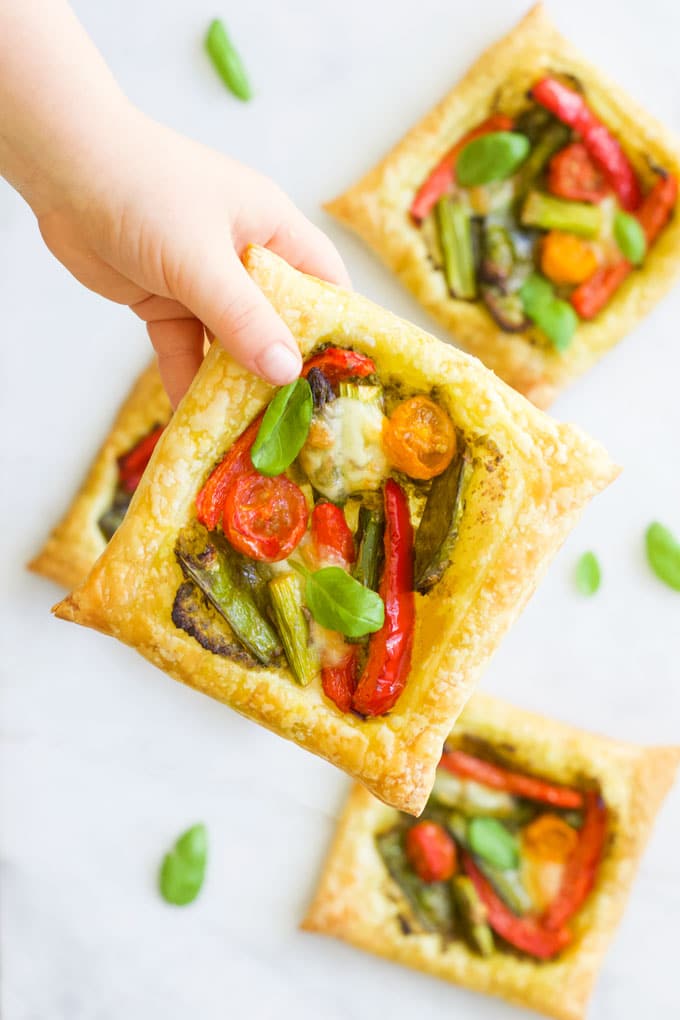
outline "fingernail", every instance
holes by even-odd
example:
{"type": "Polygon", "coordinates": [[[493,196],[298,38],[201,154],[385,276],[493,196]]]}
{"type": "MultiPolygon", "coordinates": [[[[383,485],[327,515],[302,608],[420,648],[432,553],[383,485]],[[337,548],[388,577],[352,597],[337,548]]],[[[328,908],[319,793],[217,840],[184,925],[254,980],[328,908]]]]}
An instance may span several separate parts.
{"type": "Polygon", "coordinates": [[[281,342],[277,342],[268,347],[260,354],[255,363],[258,373],[276,385],[282,385],[291,381],[299,375],[301,368],[301,359],[300,355],[281,342]]]}

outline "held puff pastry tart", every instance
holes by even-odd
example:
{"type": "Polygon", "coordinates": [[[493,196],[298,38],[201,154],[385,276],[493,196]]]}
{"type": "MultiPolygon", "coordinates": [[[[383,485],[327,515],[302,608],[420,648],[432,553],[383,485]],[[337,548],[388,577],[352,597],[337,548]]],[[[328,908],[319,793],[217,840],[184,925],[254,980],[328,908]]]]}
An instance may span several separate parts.
{"type": "Polygon", "coordinates": [[[491,994],[564,1020],[582,1019],[603,957],[624,910],[628,893],[658,810],[672,782],[680,759],[680,748],[634,746],[587,733],[476,693],[462,714],[447,744],[424,821],[417,823],[380,803],[359,785],[353,789],[342,816],[316,895],[302,926],[308,930],[336,936],[363,949],[474,990],[491,994]],[[439,824],[456,844],[454,867],[431,839],[427,856],[426,825],[436,834],[439,824]],[[504,832],[507,846],[519,846],[520,863],[498,859],[499,844],[489,844],[489,833],[504,832]],[[574,795],[584,797],[587,807],[568,809],[574,795]]]}
{"type": "Polygon", "coordinates": [[[416,814],[426,803],[444,741],[485,663],[535,588],[540,575],[589,500],[618,474],[604,450],[574,427],[553,422],[470,357],[356,295],[302,274],[268,251],[253,246],[244,257],[246,267],[299,342],[308,381],[277,391],[236,364],[215,344],[159,442],[123,522],[85,582],[55,608],[57,616],[99,629],[129,644],[166,672],[343,768],[389,804],[416,814]],[[296,462],[260,470],[262,429],[284,402],[293,415],[311,408],[313,390],[314,409],[307,439],[296,462]],[[404,461],[402,472],[390,468],[384,450],[395,446],[406,410],[419,412],[412,455],[436,436],[429,461],[404,461]],[[385,533],[375,562],[384,562],[379,583],[356,579],[365,565],[370,522],[360,535],[363,510],[379,516],[385,533]],[[362,604],[366,626],[356,629],[342,598],[362,604]],[[344,460],[342,473],[333,470],[333,453],[344,460]],[[343,618],[329,631],[328,611],[343,618]],[[449,466],[432,466],[446,449],[449,466]]]}
{"type": "Polygon", "coordinates": [[[123,516],[147,460],[159,430],[170,420],[171,408],[154,362],[138,378],[116,417],[109,434],[97,454],[80,489],[66,513],[50,534],[42,549],[28,565],[29,569],[54,581],[65,588],[71,588],[83,581],[99,556],[104,550],[112,531],[123,516]]]}
{"type": "Polygon", "coordinates": [[[539,406],[547,407],[562,387],[587,369],[641,320],[667,291],[680,270],[680,218],[675,214],[680,148],[675,138],[606,77],[587,63],[553,27],[540,3],[506,36],[486,51],[447,96],[365,177],[325,207],[332,215],[358,233],[461,345],[539,406]],[[642,224],[643,234],[624,215],[626,211],[642,224]],[[526,275],[533,270],[532,280],[524,289],[526,275]],[[631,246],[631,229],[639,235],[631,246]]]}

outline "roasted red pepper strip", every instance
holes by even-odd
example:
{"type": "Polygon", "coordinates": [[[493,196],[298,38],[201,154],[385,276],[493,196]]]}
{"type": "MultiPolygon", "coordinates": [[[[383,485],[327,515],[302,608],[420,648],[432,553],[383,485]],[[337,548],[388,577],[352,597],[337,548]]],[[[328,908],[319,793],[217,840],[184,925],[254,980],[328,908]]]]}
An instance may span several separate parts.
{"type": "Polygon", "coordinates": [[[336,565],[347,567],[353,563],[355,558],[354,538],[341,508],[329,502],[317,503],[312,512],[311,521],[311,532],[318,560],[324,565],[336,565]]]}
{"type": "Polygon", "coordinates": [[[494,114],[462,137],[447,153],[418,190],[410,208],[411,216],[418,222],[422,221],[431,211],[439,199],[449,191],[455,182],[455,166],[458,155],[468,142],[485,134],[498,131],[511,131],[513,127],[513,120],[504,114],[494,114]]]}
{"type": "Polygon", "coordinates": [[[355,351],[334,347],[329,347],[308,359],[304,365],[301,374],[305,379],[312,368],[320,369],[332,385],[342,381],[350,378],[370,376],[376,372],[376,366],[372,359],[355,351]]]}
{"type": "Polygon", "coordinates": [[[228,491],[232,483],[242,474],[255,472],[249,454],[255,440],[264,412],[254,420],[236,440],[223,459],[213,470],[196,498],[197,518],[208,530],[214,530],[222,517],[228,491]]]}
{"type": "MultiPolygon", "coordinates": [[[[632,270],[632,265],[625,259],[599,270],[572,292],[570,300],[574,308],[582,319],[591,319],[605,306],[632,270]]],[[[670,174],[660,177],[646,196],[636,215],[644,230],[648,248],[652,245],[668,221],[676,203],[678,190],[678,180],[670,174]]]]}
{"type": "Polygon", "coordinates": [[[164,430],[164,426],[157,426],[147,435],[131,450],[118,459],[119,477],[120,484],[126,492],[131,493],[135,491],[157,443],[164,430]]]}
{"type": "Polygon", "coordinates": [[[368,658],[353,698],[353,709],[365,716],[377,716],[388,712],[396,703],[406,683],[411,661],[415,612],[415,599],[413,589],[413,529],[410,518],[408,500],[402,488],[392,479],[387,480],[384,492],[385,518],[385,533],[384,537],[385,563],[379,591],[385,606],[385,621],[381,630],[371,636],[368,649],[368,658]]]}
{"type": "Polygon", "coordinates": [[[607,809],[601,797],[597,793],[590,792],[585,795],[586,806],[584,822],[580,831],[578,844],[566,864],[559,893],[548,908],[542,920],[543,927],[551,931],[559,930],[571,919],[581,906],[593,887],[606,842],[607,834],[607,809]]]}
{"type": "Polygon", "coordinates": [[[642,194],[634,169],[616,139],[590,109],[582,95],[554,78],[546,77],[537,83],[531,91],[533,98],[579,134],[586,148],[598,166],[602,169],[625,210],[633,211],[640,205],[642,194]]]}
{"type": "Polygon", "coordinates": [[[561,927],[555,930],[548,930],[534,917],[519,917],[512,912],[498,895],[491,884],[480,871],[468,853],[463,853],[462,859],[465,871],[472,881],[479,897],[486,909],[488,922],[492,929],[507,942],[519,949],[539,959],[549,959],[553,957],[568,945],[572,937],[568,929],[561,927]]]}
{"type": "Polygon", "coordinates": [[[356,648],[350,648],[347,658],[342,663],[332,666],[323,666],[321,673],[322,688],[325,694],[343,712],[349,712],[352,707],[352,699],[356,688],[357,680],[358,654],[356,648]]]}
{"type": "Polygon", "coordinates": [[[487,786],[564,809],[580,809],[584,802],[583,796],[579,791],[556,785],[503,768],[459,750],[444,751],[439,766],[460,777],[473,780],[487,786]]]}

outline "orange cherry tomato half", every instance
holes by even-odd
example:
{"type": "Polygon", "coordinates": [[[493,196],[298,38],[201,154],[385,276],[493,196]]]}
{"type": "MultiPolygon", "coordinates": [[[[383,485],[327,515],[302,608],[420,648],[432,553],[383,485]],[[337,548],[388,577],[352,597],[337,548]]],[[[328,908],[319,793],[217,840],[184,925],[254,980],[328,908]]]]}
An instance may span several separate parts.
{"type": "Polygon", "coordinates": [[[383,446],[392,466],[413,478],[424,480],[430,479],[440,474],[448,467],[456,452],[456,433],[450,417],[439,405],[426,396],[415,396],[398,405],[386,423],[383,435],[383,446]]]}
{"type": "Polygon", "coordinates": [[[308,516],[307,502],[301,489],[285,476],[266,477],[255,473],[248,473],[239,477],[229,490],[225,502],[223,517],[223,530],[231,545],[238,551],[254,559],[267,562],[274,562],[284,559],[297,547],[307,528],[308,516]]]}
{"type": "Polygon", "coordinates": [[[562,862],[566,861],[574,851],[578,842],[578,832],[560,817],[549,812],[541,815],[523,830],[522,841],[526,853],[530,856],[541,861],[562,862]]]}

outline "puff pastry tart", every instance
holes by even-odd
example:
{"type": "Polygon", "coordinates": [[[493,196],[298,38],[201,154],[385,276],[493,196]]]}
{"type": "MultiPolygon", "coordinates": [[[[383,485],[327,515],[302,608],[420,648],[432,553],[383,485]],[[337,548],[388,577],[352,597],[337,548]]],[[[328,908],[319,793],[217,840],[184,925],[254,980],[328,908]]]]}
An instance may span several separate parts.
{"type": "Polygon", "coordinates": [[[563,1020],[581,1020],[604,954],[623,912],[628,892],[658,809],[673,780],[680,758],[680,747],[643,748],[595,736],[476,693],[447,742],[423,817],[418,821],[380,803],[358,785],[350,795],[314,900],[302,927],[341,938],[361,948],[475,990],[490,993],[563,1020]]]}
{"type": "Polygon", "coordinates": [[[110,432],[91,465],[84,482],[65,515],[52,531],[42,549],[28,565],[29,569],[46,577],[66,588],[71,588],[83,581],[122,519],[157,440],[171,416],[171,408],[154,361],[139,377],[117,415],[110,432]]]}
{"type": "Polygon", "coordinates": [[[123,522],[85,583],[56,608],[56,614],[117,636],[171,674],[342,767],[387,802],[418,813],[427,800],[444,739],[468,697],[481,668],[535,587],[537,579],[590,497],[617,473],[603,449],[573,427],[556,424],[488,372],[480,363],[357,296],[297,272],[269,251],[251,248],[244,262],[296,338],[306,362],[300,380],[277,391],[243,370],[215,344],[159,442],[123,522]]]}
{"type": "Polygon", "coordinates": [[[640,320],[668,288],[680,269],[680,220],[675,214],[680,151],[675,138],[590,65],[558,34],[539,4],[503,39],[486,51],[454,89],[366,176],[325,208],[362,236],[461,345],[539,406],[548,406],[559,389],[588,368],[640,320]]]}

